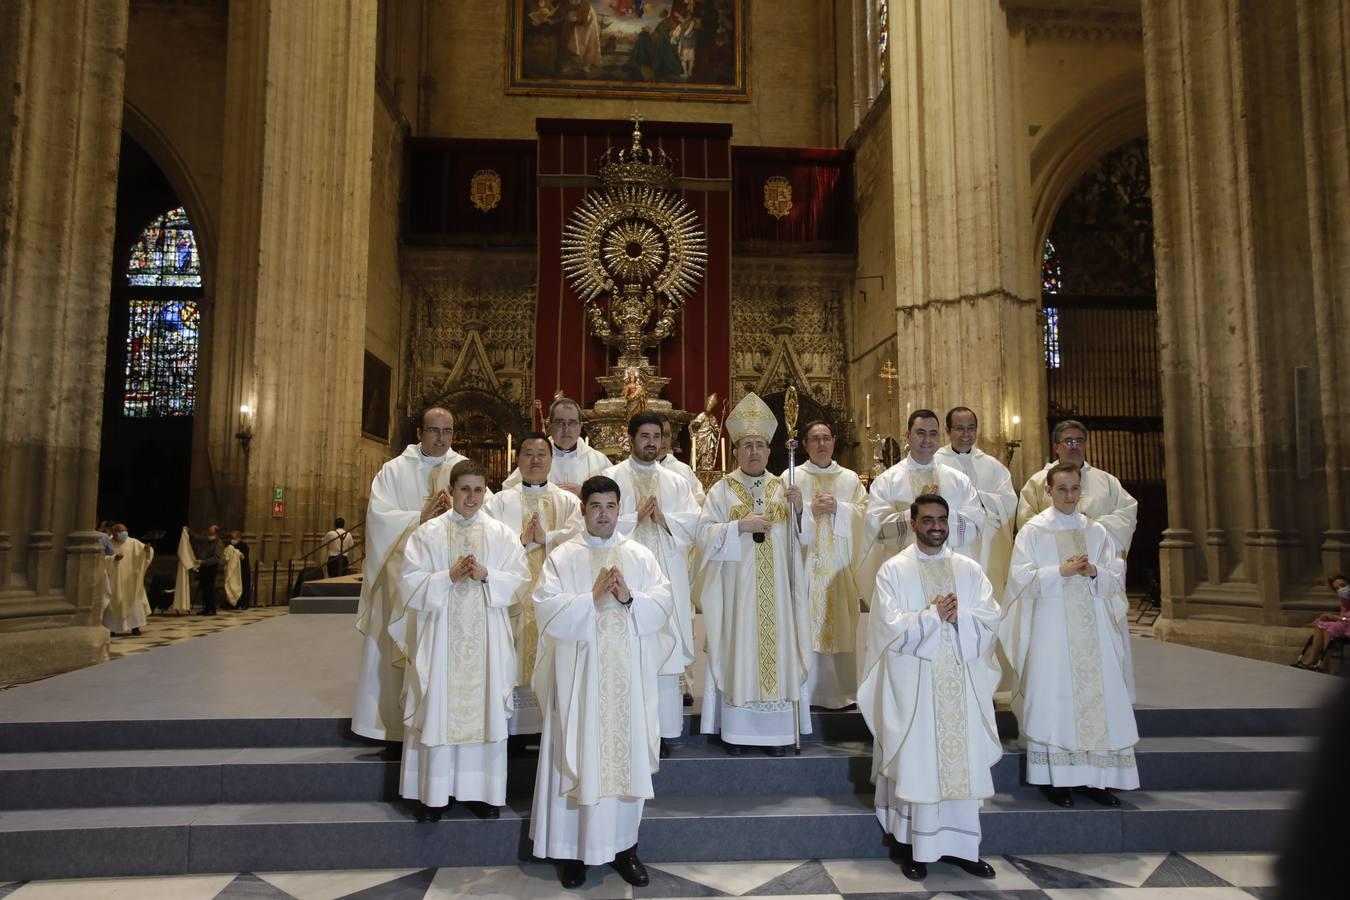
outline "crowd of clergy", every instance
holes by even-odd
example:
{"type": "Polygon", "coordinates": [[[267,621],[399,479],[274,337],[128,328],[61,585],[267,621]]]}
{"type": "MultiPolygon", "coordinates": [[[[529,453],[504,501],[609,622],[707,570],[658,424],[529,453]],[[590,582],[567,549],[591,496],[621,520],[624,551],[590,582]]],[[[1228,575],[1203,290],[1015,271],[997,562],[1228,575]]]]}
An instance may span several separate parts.
{"type": "Polygon", "coordinates": [[[548,432],[526,435],[500,493],[488,490],[485,469],[453,451],[454,416],[439,407],[425,411],[417,439],[375,476],[366,521],[366,560],[357,625],[364,638],[351,728],[360,736],[402,744],[401,792],[430,823],[456,799],[481,818],[496,818],[506,799],[508,746],[513,736],[535,735],[540,749],[529,830],[535,857],[557,861],[563,886],[582,886],[589,866],[609,863],[631,885],[649,882],[636,850],[642,812],[670,740],[681,736],[695,657],[705,657],[700,732],[715,736],[730,754],[784,755],[812,729],[810,707],[858,708],[874,736],[873,771],[877,820],[896,841],[902,873],[918,881],[938,859],[985,878],[995,873],[979,856],[981,803],[995,793],[990,770],[1003,754],[992,699],[1001,682],[1010,693],[1027,759],[1025,778],[1057,806],[1072,806],[1075,794],[1106,806],[1120,805],[1113,790],[1138,788],[1124,562],[1136,524],[1136,503],[1115,477],[1086,463],[1087,428],[1071,420],[1053,430],[1054,459],[1015,494],[1008,468],[979,449],[976,412],[917,410],[907,420],[908,455],[869,485],[833,459],[835,437],[828,423],[810,422],[803,431],[805,459],[776,476],[765,469],[780,425],[768,405],[750,392],[725,420],[736,467],[709,487],[671,453],[671,423],[657,412],[640,412],[628,422],[630,456],[616,465],[585,442],[579,404],[561,397],[549,409],[548,432]],[[870,610],[860,666],[858,632],[862,608],[870,610]]]}

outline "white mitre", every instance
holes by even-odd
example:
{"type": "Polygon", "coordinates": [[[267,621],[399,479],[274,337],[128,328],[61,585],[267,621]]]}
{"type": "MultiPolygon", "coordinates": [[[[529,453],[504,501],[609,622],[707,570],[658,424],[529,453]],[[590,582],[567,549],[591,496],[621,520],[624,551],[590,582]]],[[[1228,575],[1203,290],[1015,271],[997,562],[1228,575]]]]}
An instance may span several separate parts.
{"type": "Polygon", "coordinates": [[[778,428],[778,422],[770,407],[754,392],[748,392],[727,417],[726,426],[734,447],[745,437],[760,437],[770,443],[778,428]]]}

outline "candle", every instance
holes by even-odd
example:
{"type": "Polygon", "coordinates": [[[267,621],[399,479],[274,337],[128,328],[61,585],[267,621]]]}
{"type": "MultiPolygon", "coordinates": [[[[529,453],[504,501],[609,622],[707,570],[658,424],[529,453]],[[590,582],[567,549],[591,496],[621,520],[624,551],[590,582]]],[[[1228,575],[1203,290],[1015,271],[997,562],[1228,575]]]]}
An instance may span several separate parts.
{"type": "Polygon", "coordinates": [[[871,415],[870,393],[866,393],[865,425],[865,429],[870,430],[872,426],[871,415]]]}
{"type": "Polygon", "coordinates": [[[1011,438],[1014,440],[1020,440],[1020,424],[1021,420],[1019,415],[1013,415],[1011,418],[1012,429],[1011,430],[1011,438]]]}
{"type": "Polygon", "coordinates": [[[721,468],[723,471],[727,471],[726,456],[726,439],[722,438],[720,442],[721,468]]]}
{"type": "Polygon", "coordinates": [[[698,471],[698,465],[697,454],[698,442],[695,436],[691,435],[690,464],[691,469],[696,472],[698,471]]]}
{"type": "Polygon", "coordinates": [[[513,436],[508,432],[507,438],[506,453],[508,466],[510,465],[512,457],[513,441],[513,436]]]}

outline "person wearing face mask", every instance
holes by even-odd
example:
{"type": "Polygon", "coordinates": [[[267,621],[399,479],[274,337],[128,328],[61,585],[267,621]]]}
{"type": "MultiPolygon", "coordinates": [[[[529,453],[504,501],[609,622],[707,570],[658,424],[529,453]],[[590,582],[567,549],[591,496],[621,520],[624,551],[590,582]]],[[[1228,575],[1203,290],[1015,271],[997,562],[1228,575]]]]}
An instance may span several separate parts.
{"type": "Polygon", "coordinates": [[[112,526],[112,543],[114,551],[109,563],[107,603],[102,616],[103,625],[114,635],[140,635],[140,627],[146,624],[150,609],[145,587],[145,575],[154,556],[153,548],[129,536],[125,524],[118,523],[112,526]]]}
{"type": "Polygon", "coordinates": [[[1026,748],[1026,782],[1039,786],[1052,805],[1073,806],[1072,788],[1102,806],[1120,807],[1120,801],[1111,790],[1139,788],[1134,748],[1139,738],[1133,711],[1134,685],[1130,655],[1123,561],[1108,528],[1078,511],[1082,490],[1080,466],[1064,462],[1049,469],[1044,486],[1051,506],[1027,521],[1016,537],[998,636],[1014,673],[1012,704],[1026,748]]]}
{"type": "Polygon", "coordinates": [[[1321,612],[1314,621],[1312,638],[1294,665],[1299,668],[1325,671],[1325,653],[1331,641],[1339,639],[1350,639],[1350,581],[1343,575],[1337,574],[1328,579],[1328,585],[1334,593],[1339,603],[1339,612],[1321,612]]]}

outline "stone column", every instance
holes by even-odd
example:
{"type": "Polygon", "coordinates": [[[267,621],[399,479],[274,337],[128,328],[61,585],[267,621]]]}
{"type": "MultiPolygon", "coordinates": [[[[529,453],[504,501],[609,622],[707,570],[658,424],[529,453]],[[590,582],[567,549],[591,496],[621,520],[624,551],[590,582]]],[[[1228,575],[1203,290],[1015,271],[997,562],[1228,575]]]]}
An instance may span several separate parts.
{"type": "Polygon", "coordinates": [[[230,6],[219,282],[209,324],[210,363],[198,439],[206,450],[196,458],[193,518],[260,533],[260,549],[283,558],[299,551],[304,533],[327,530],[336,514],[355,524],[364,514],[353,505],[362,494],[357,467],[366,299],[376,44],[376,0],[233,0],[230,6]],[[272,517],[273,488],[284,490],[284,518],[272,517]],[[246,429],[252,433],[247,444],[238,437],[246,429]]]}
{"type": "Polygon", "coordinates": [[[1290,4],[1250,4],[1230,0],[1200,9],[1179,0],[1144,0],[1143,11],[1170,521],[1162,549],[1165,636],[1278,659],[1305,637],[1302,627],[1281,638],[1279,626],[1302,626],[1327,603],[1323,565],[1344,565],[1347,545],[1344,485],[1346,366],[1336,361],[1345,337],[1350,224],[1343,206],[1347,180],[1345,52],[1346,10],[1335,0],[1299,0],[1290,4]],[[1187,619],[1225,620],[1221,635],[1182,623],[1187,619]]]}
{"type": "Polygon", "coordinates": [[[1029,173],[1005,12],[995,3],[939,3],[905,0],[890,4],[890,114],[894,200],[893,276],[886,279],[897,319],[897,436],[903,431],[909,408],[929,407],[941,415],[952,405],[968,405],[980,415],[982,448],[1002,458],[1013,415],[1020,416],[1025,450],[1012,465],[1015,479],[1040,466],[1031,448],[1044,447],[1045,380],[1039,311],[1039,256],[1031,246],[1029,173]]]}
{"type": "Polygon", "coordinates": [[[128,0],[11,0],[0,9],[0,191],[0,385],[0,602],[0,687],[107,659],[107,632],[101,626],[94,571],[101,551],[94,532],[99,449],[128,17],[128,0]]]}

